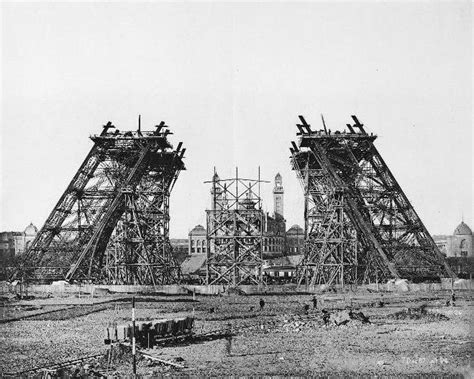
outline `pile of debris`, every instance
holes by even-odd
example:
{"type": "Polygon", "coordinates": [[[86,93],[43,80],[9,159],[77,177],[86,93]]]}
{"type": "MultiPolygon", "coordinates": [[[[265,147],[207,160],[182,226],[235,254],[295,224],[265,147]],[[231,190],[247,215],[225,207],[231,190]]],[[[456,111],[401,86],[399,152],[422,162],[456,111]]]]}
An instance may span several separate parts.
{"type": "Polygon", "coordinates": [[[331,315],[329,319],[334,325],[339,326],[347,325],[350,323],[351,326],[366,324],[370,324],[369,318],[361,312],[355,312],[351,309],[347,310],[344,310],[331,315]]]}
{"type": "Polygon", "coordinates": [[[401,311],[388,315],[389,318],[397,320],[413,320],[434,321],[445,321],[450,319],[443,314],[431,312],[426,311],[426,303],[418,307],[409,307],[401,311]]]}
{"type": "Polygon", "coordinates": [[[338,327],[345,326],[356,327],[367,324],[371,324],[369,318],[361,312],[355,312],[351,309],[334,312],[330,312],[324,309],[317,315],[313,315],[312,317],[292,316],[283,316],[278,328],[280,331],[289,332],[299,332],[310,329],[319,329],[323,327],[338,327]]]}
{"type": "Polygon", "coordinates": [[[297,333],[302,332],[309,329],[320,329],[323,324],[319,320],[313,319],[314,320],[308,319],[284,319],[281,326],[277,329],[281,330],[279,331],[297,333]]]}

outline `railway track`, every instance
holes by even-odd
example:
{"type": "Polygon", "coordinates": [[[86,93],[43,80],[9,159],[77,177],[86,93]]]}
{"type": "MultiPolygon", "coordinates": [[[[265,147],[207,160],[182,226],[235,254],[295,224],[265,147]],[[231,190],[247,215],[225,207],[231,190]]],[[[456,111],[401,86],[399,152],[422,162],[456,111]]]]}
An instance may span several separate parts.
{"type": "MultiPolygon", "coordinates": [[[[260,320],[257,322],[251,322],[238,326],[228,325],[224,328],[215,329],[210,331],[195,334],[174,336],[165,338],[159,341],[157,345],[164,346],[186,344],[201,343],[218,339],[233,337],[246,330],[254,328],[264,328],[270,326],[274,327],[282,322],[272,320],[260,320]]],[[[54,364],[35,367],[30,369],[9,373],[3,373],[1,376],[5,378],[13,378],[43,373],[43,377],[55,377],[56,372],[61,369],[65,368],[94,359],[106,356],[108,354],[107,351],[100,353],[54,363],[54,364]]],[[[185,367],[173,362],[163,360],[148,353],[153,349],[145,351],[136,349],[138,353],[149,359],[161,362],[163,364],[167,364],[179,369],[185,367]]],[[[313,315],[298,316],[292,315],[286,315],[290,318],[295,318],[302,321],[316,320],[318,318],[313,315]]],[[[117,344],[131,348],[129,342],[122,342],[117,344]]],[[[101,377],[101,372],[94,372],[94,375],[101,377]]]]}
{"type": "Polygon", "coordinates": [[[57,370],[75,365],[75,364],[79,364],[92,359],[102,357],[105,353],[100,353],[98,354],[90,355],[79,358],[68,360],[53,364],[44,366],[40,366],[25,370],[11,373],[3,373],[2,376],[4,378],[15,378],[27,376],[42,372],[45,374],[44,376],[48,377],[47,374],[54,374],[57,370]]]}
{"type": "MultiPolygon", "coordinates": [[[[108,354],[108,350],[105,351],[100,353],[54,363],[50,365],[37,366],[26,370],[8,373],[2,373],[0,376],[3,378],[12,378],[23,377],[43,373],[44,378],[55,377],[58,370],[86,362],[90,360],[100,358],[105,356],[108,354]]],[[[230,336],[229,329],[225,328],[211,331],[209,332],[187,336],[179,336],[167,338],[162,341],[164,346],[171,343],[179,343],[186,342],[191,343],[195,342],[196,343],[213,340],[230,336]]],[[[163,360],[150,354],[147,352],[137,349],[138,353],[151,360],[157,361],[177,368],[183,368],[185,367],[174,362],[163,360]]],[[[130,343],[116,343],[127,347],[131,348],[130,343]]],[[[101,372],[94,372],[94,376],[101,376],[101,372]]],[[[106,376],[104,371],[104,377],[106,376]]]]}
{"type": "Polygon", "coordinates": [[[58,309],[46,311],[18,317],[0,320],[0,324],[4,324],[12,322],[27,320],[45,321],[60,320],[65,320],[84,316],[90,314],[103,311],[112,307],[114,303],[124,302],[128,302],[129,299],[120,298],[106,301],[94,304],[71,305],[58,309]]]}

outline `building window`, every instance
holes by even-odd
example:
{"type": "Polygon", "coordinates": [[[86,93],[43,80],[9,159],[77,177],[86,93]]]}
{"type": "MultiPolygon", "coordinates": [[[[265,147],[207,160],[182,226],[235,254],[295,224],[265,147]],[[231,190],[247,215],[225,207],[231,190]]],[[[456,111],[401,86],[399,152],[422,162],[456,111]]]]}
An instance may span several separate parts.
{"type": "Polygon", "coordinates": [[[465,239],[462,239],[460,243],[460,256],[465,257],[467,257],[468,253],[467,248],[467,244],[465,239]]]}

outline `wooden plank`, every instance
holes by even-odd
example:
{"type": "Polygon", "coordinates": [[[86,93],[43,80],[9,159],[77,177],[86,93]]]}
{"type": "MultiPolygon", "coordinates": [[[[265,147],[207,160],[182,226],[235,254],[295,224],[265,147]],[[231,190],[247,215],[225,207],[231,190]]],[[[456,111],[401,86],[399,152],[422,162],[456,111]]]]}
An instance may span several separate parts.
{"type": "Polygon", "coordinates": [[[142,356],[151,360],[156,361],[160,363],[172,366],[178,368],[185,368],[185,366],[169,361],[164,360],[153,356],[138,350],[137,350],[142,356]]]}

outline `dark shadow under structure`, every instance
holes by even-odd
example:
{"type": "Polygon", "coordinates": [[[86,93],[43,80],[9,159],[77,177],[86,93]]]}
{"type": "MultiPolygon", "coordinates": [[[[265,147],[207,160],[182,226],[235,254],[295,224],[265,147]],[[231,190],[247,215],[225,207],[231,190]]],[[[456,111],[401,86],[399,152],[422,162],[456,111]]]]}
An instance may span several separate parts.
{"type": "Polygon", "coordinates": [[[413,280],[420,280],[455,276],[434,241],[374,145],[376,135],[368,134],[356,116],[351,116],[355,124],[347,124],[347,130],[330,132],[323,121],[324,129],[313,131],[303,116],[299,116],[300,122],[297,126],[298,145],[292,141],[291,154],[291,163],[303,187],[305,195],[305,255],[297,271],[298,283],[307,285],[324,284],[352,284],[382,281],[392,278],[405,278],[413,280]]]}
{"type": "Polygon", "coordinates": [[[172,134],[163,121],[152,131],[141,131],[140,120],[138,130],[121,132],[113,126],[111,122],[107,123],[100,135],[91,136],[94,145],[22,259],[21,276],[30,281],[73,280],[112,284],[146,284],[151,285],[176,283],[179,278],[179,267],[173,258],[169,237],[169,196],[180,172],[185,169],[183,158],[185,150],[180,142],[174,150],[167,136],[172,134]]]}

